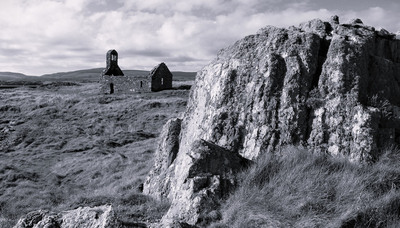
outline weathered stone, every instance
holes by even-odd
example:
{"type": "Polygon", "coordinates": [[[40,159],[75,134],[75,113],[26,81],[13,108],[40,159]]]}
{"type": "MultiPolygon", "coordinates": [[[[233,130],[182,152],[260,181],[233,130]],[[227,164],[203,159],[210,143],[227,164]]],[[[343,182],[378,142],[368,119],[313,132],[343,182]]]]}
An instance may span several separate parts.
{"type": "Polygon", "coordinates": [[[300,29],[305,32],[309,32],[317,34],[321,37],[325,37],[324,38],[328,36],[332,30],[332,27],[330,23],[324,22],[322,20],[318,19],[316,19],[300,24],[300,29]]]}
{"type": "Polygon", "coordinates": [[[114,94],[129,93],[146,92],[150,92],[150,84],[147,77],[145,76],[133,76],[129,75],[123,76],[113,76],[101,75],[100,78],[100,82],[101,86],[100,89],[101,93],[106,94],[114,94]]]}
{"type": "Polygon", "coordinates": [[[394,39],[396,38],[396,34],[392,33],[391,33],[385,29],[383,28],[381,28],[377,33],[379,36],[390,39],[394,39]]]}
{"type": "Polygon", "coordinates": [[[74,210],[71,210],[58,213],[52,213],[48,211],[42,210],[31,212],[26,215],[27,216],[22,217],[14,227],[15,228],[72,228],[76,227],[95,228],[112,228],[119,227],[119,223],[117,219],[111,206],[109,205],[107,206],[100,206],[91,208],[89,207],[81,207],[74,210]]]}
{"type": "Polygon", "coordinates": [[[124,74],[121,70],[118,65],[118,53],[114,50],[108,50],[106,57],[106,67],[101,73],[99,82],[101,86],[100,89],[101,93],[105,94],[122,93],[131,93],[144,92],[159,91],[167,89],[172,89],[172,78],[173,76],[164,62],[158,65],[151,71],[149,75],[128,75],[124,76],[124,74]]]}
{"type": "MultiPolygon", "coordinates": [[[[175,221],[179,221],[183,220],[189,224],[196,224],[204,222],[202,217],[219,206],[220,199],[227,196],[234,188],[237,184],[235,174],[249,165],[250,161],[231,151],[229,151],[214,144],[202,140],[198,140],[193,143],[190,151],[185,155],[188,160],[186,164],[187,171],[183,183],[171,186],[177,188],[169,192],[176,194],[168,196],[173,199],[170,209],[163,218],[163,225],[167,226],[175,221]]],[[[174,178],[177,174],[175,169],[175,173],[168,172],[170,181],[175,182],[174,178]]]]}
{"type": "Polygon", "coordinates": [[[155,67],[153,69],[148,76],[151,83],[151,91],[158,91],[172,88],[172,74],[164,62],[161,63],[155,67]]]}
{"type": "Polygon", "coordinates": [[[215,199],[224,188],[223,180],[235,180],[220,162],[222,170],[216,174],[211,161],[219,154],[240,155],[252,161],[264,153],[269,153],[286,145],[301,145],[317,152],[328,153],[337,156],[344,156],[355,162],[371,160],[378,156],[380,148],[390,143],[396,143],[400,129],[400,116],[398,112],[400,104],[400,41],[379,35],[373,27],[363,25],[360,19],[348,24],[329,23],[318,20],[313,20],[302,24],[297,28],[282,29],[270,26],[262,29],[255,35],[248,36],[229,47],[220,51],[216,59],[198,73],[181,126],[179,148],[176,158],[161,175],[167,181],[160,184],[168,187],[166,192],[160,193],[156,191],[149,194],[167,197],[173,203],[163,221],[177,219],[193,225],[201,220],[199,215],[208,211],[201,205],[214,205],[215,199]],[[205,157],[211,167],[201,165],[201,169],[195,168],[205,157]],[[206,146],[210,149],[198,149],[206,146]]]}
{"type": "Polygon", "coordinates": [[[339,24],[340,22],[339,21],[339,17],[336,15],[332,16],[331,15],[330,22],[332,24],[339,24]]]}
{"type": "Polygon", "coordinates": [[[358,18],[354,18],[356,19],[352,19],[350,20],[350,24],[363,24],[362,20],[358,18]]]}
{"type": "Polygon", "coordinates": [[[173,223],[167,224],[163,224],[166,225],[162,227],[169,228],[198,228],[197,226],[188,224],[188,223],[176,221],[171,222],[173,223]]]}
{"type": "Polygon", "coordinates": [[[51,213],[49,211],[45,210],[37,210],[39,211],[34,211],[29,213],[20,219],[16,225],[15,224],[14,228],[32,228],[51,227],[60,227],[61,222],[60,219],[57,214],[51,213]]]}
{"type": "Polygon", "coordinates": [[[103,71],[104,75],[115,76],[122,76],[124,75],[122,71],[118,65],[118,53],[114,50],[109,50],[106,55],[106,69],[103,71]]]}
{"type": "Polygon", "coordinates": [[[181,129],[181,119],[177,118],[168,121],[164,126],[161,133],[156,155],[155,159],[155,163],[146,180],[143,187],[143,193],[151,195],[156,198],[160,200],[168,196],[170,186],[169,185],[171,180],[168,178],[172,175],[169,173],[173,171],[170,167],[177,155],[179,148],[179,136],[181,129]]]}
{"type": "MultiPolygon", "coordinates": [[[[198,73],[196,84],[189,101],[187,117],[183,122],[183,128],[182,141],[189,143],[191,139],[204,139],[236,152],[249,159],[255,159],[260,153],[274,150],[278,144],[297,144],[307,139],[308,108],[304,103],[307,99],[309,91],[313,88],[318,81],[315,78],[317,74],[319,59],[324,57],[324,51],[320,49],[321,45],[321,38],[316,33],[293,31],[269,26],[259,31],[257,35],[249,36],[237,42],[232,46],[221,51],[215,60],[198,73]]],[[[311,29],[311,24],[318,25],[318,33],[322,34],[322,28],[326,28],[324,23],[317,20],[305,24],[302,29],[311,29]]]]}

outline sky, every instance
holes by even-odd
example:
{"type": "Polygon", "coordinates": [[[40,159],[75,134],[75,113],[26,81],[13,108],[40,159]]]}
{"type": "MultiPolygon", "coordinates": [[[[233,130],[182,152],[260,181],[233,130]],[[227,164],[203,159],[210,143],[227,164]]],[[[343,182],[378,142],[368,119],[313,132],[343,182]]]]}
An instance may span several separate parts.
{"type": "Polygon", "coordinates": [[[216,56],[219,50],[250,34],[255,34],[260,28],[270,25],[280,27],[297,26],[302,22],[316,18],[327,20],[333,15],[338,15],[342,24],[354,18],[360,18],[365,24],[395,32],[400,31],[400,1],[396,0],[251,0],[198,0],[194,1],[184,0],[0,0],[0,70],[35,75],[94,68],[105,68],[105,53],[112,48],[119,52],[119,65],[122,70],[126,69],[149,70],[161,62],[165,62],[171,71],[199,71],[216,56]]]}

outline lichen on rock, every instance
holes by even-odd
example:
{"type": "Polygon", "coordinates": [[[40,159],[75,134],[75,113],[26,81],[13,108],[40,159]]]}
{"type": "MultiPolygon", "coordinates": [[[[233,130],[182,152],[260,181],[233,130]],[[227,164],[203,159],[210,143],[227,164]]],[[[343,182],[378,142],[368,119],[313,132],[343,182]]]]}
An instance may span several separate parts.
{"type": "Polygon", "coordinates": [[[181,129],[181,119],[177,118],[168,121],[164,126],[161,133],[156,155],[154,165],[152,169],[146,179],[144,185],[144,189],[143,193],[146,194],[151,195],[159,200],[166,199],[170,191],[170,185],[173,168],[171,165],[174,161],[177,155],[179,148],[179,136],[181,129]]]}
{"type": "MultiPolygon", "coordinates": [[[[167,167],[157,159],[151,175],[161,186],[149,184],[145,185],[145,191],[151,195],[164,197],[172,202],[171,208],[163,220],[177,219],[193,225],[199,222],[200,215],[206,210],[201,206],[204,199],[200,189],[207,189],[207,198],[221,197],[228,192],[214,187],[214,183],[221,183],[221,179],[214,180],[217,176],[233,180],[235,178],[225,174],[244,167],[239,164],[226,170],[218,154],[224,154],[228,159],[253,160],[265,153],[272,153],[285,145],[300,145],[313,151],[346,157],[355,162],[373,161],[379,154],[379,150],[389,144],[399,143],[400,119],[395,111],[400,105],[400,41],[389,33],[363,24],[359,18],[345,24],[339,24],[339,17],[333,17],[329,23],[317,19],[303,23],[298,27],[291,27],[287,29],[268,26],[220,51],[215,59],[198,73],[189,100],[187,109],[179,129],[179,148],[176,153],[176,157],[167,167]],[[217,159],[221,172],[213,175],[213,159],[217,159]],[[208,145],[206,150],[197,150],[202,145],[208,145]],[[376,104],[386,104],[381,108],[376,104]],[[202,164],[198,170],[198,164],[202,164]]],[[[168,134],[162,135],[158,154],[164,154],[163,144],[168,134]]]]}
{"type": "Polygon", "coordinates": [[[112,228],[119,227],[119,223],[113,209],[111,205],[103,205],[105,206],[89,207],[80,207],[76,209],[72,210],[65,211],[58,213],[51,212],[44,210],[33,211],[22,217],[14,227],[15,228],[70,228],[74,227],[97,228],[112,228]]]}

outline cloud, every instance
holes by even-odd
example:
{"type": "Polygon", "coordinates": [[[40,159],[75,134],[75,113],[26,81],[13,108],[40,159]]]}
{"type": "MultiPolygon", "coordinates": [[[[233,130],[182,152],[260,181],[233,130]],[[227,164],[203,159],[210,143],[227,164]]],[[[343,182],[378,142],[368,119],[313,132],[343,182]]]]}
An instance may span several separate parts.
{"type": "Polygon", "coordinates": [[[122,69],[142,69],[149,70],[163,60],[173,70],[197,71],[215,57],[218,50],[227,46],[246,35],[253,34],[261,28],[270,25],[285,27],[315,18],[327,19],[334,14],[338,14],[342,21],[356,17],[361,18],[363,22],[377,27],[381,26],[394,32],[400,30],[400,24],[397,17],[400,4],[382,2],[381,6],[376,6],[373,1],[356,1],[364,7],[349,9],[344,5],[339,7],[327,1],[261,0],[209,0],[197,1],[175,0],[148,0],[144,1],[130,0],[4,0],[0,1],[0,22],[2,29],[0,36],[0,68],[5,71],[13,71],[39,75],[47,73],[105,66],[105,53],[110,49],[116,49],[120,55],[120,64],[122,69]]]}

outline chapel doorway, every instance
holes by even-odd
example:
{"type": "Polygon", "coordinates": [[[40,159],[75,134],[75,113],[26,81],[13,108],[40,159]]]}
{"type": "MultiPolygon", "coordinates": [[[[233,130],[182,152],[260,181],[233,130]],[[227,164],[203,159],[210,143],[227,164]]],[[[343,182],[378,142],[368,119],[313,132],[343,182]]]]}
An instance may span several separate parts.
{"type": "Polygon", "coordinates": [[[114,92],[114,84],[112,83],[110,83],[110,94],[113,94],[114,92]]]}

